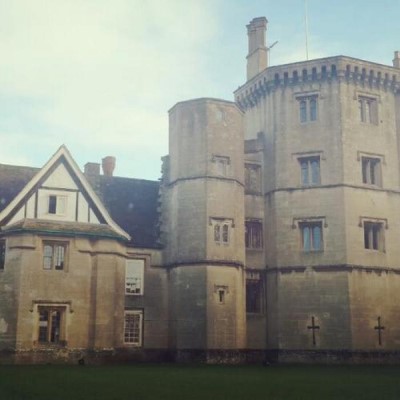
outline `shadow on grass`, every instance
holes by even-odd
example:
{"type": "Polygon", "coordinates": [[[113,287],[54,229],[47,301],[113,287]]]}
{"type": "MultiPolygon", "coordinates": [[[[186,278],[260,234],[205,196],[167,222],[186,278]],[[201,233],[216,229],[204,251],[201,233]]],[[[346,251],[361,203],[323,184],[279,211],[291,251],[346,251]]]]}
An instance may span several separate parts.
{"type": "Polygon", "coordinates": [[[112,400],[183,399],[187,400],[196,399],[208,400],[265,399],[270,400],[281,399],[290,400],[331,399],[396,400],[400,399],[400,367],[396,366],[275,366],[271,367],[251,366],[227,366],[181,365],[169,364],[167,365],[146,365],[86,367],[53,365],[39,366],[0,366],[0,399],[5,400],[112,400]]]}

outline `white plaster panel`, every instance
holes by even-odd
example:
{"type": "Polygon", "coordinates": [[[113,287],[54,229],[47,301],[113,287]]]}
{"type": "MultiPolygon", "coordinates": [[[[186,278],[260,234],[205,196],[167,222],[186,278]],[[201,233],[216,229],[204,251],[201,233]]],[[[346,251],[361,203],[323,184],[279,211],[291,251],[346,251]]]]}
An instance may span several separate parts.
{"type": "Polygon", "coordinates": [[[89,207],[88,203],[82,193],[79,193],[78,196],[78,221],[81,222],[89,222],[88,219],[88,211],[89,207]]]}
{"type": "Polygon", "coordinates": [[[88,222],[93,223],[100,223],[98,219],[92,210],[91,208],[90,210],[90,221],[88,222]]]}
{"type": "Polygon", "coordinates": [[[63,164],[60,164],[55,170],[47,179],[43,184],[43,186],[50,187],[58,188],[73,189],[77,189],[77,187],[75,183],[68,172],[63,164]]]}
{"type": "Polygon", "coordinates": [[[8,223],[7,225],[10,225],[24,218],[24,206],[21,207],[21,208],[8,223]]]}
{"type": "Polygon", "coordinates": [[[32,195],[28,200],[26,204],[26,217],[29,218],[34,218],[35,208],[35,195],[32,195]]]}

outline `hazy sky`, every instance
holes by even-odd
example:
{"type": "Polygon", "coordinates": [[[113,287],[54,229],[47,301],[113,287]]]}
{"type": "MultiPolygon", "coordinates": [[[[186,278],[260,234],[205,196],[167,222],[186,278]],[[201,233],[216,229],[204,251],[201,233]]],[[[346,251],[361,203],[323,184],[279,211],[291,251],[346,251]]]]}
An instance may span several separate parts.
{"type": "MultiPolygon", "coordinates": [[[[105,155],[114,155],[117,159],[116,175],[156,180],[160,175],[160,157],[168,153],[168,111],[176,102],[198,97],[213,97],[233,100],[233,91],[245,82],[247,43],[246,25],[253,17],[266,16],[268,20],[268,43],[279,42],[271,52],[271,64],[281,64],[305,59],[304,0],[19,0],[0,0],[0,163],[41,167],[62,144],[66,144],[81,168],[87,161],[100,162],[105,155]]],[[[400,50],[400,0],[308,0],[310,59],[341,54],[391,65],[394,50],[400,50]]]]}

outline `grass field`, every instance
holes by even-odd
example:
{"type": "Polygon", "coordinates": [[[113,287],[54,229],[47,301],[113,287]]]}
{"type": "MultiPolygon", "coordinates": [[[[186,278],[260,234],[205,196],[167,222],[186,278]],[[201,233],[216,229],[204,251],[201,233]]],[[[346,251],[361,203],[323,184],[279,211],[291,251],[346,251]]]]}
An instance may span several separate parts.
{"type": "Polygon", "coordinates": [[[7,400],[93,400],[111,400],[182,399],[189,400],[193,399],[212,400],[261,399],[274,400],[278,399],[291,400],[329,399],[396,400],[400,399],[400,367],[378,366],[274,366],[270,367],[252,366],[137,365],[133,366],[47,366],[0,366],[0,400],[7,400]]]}

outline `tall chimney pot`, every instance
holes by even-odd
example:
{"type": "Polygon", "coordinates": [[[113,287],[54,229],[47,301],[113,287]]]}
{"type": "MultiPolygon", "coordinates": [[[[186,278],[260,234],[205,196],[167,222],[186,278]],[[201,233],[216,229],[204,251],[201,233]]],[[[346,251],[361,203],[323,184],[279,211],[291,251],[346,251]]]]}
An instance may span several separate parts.
{"type": "Polygon", "coordinates": [[[116,163],[116,158],[112,156],[107,156],[102,159],[102,167],[104,176],[108,176],[112,178],[116,163]]]}
{"type": "Polygon", "coordinates": [[[260,72],[267,68],[267,57],[266,36],[267,25],[268,21],[265,17],[254,18],[247,26],[248,40],[247,70],[247,80],[249,80],[255,76],[260,72]]]}
{"type": "Polygon", "coordinates": [[[393,67],[400,69],[400,51],[396,51],[394,52],[393,67]]]}

